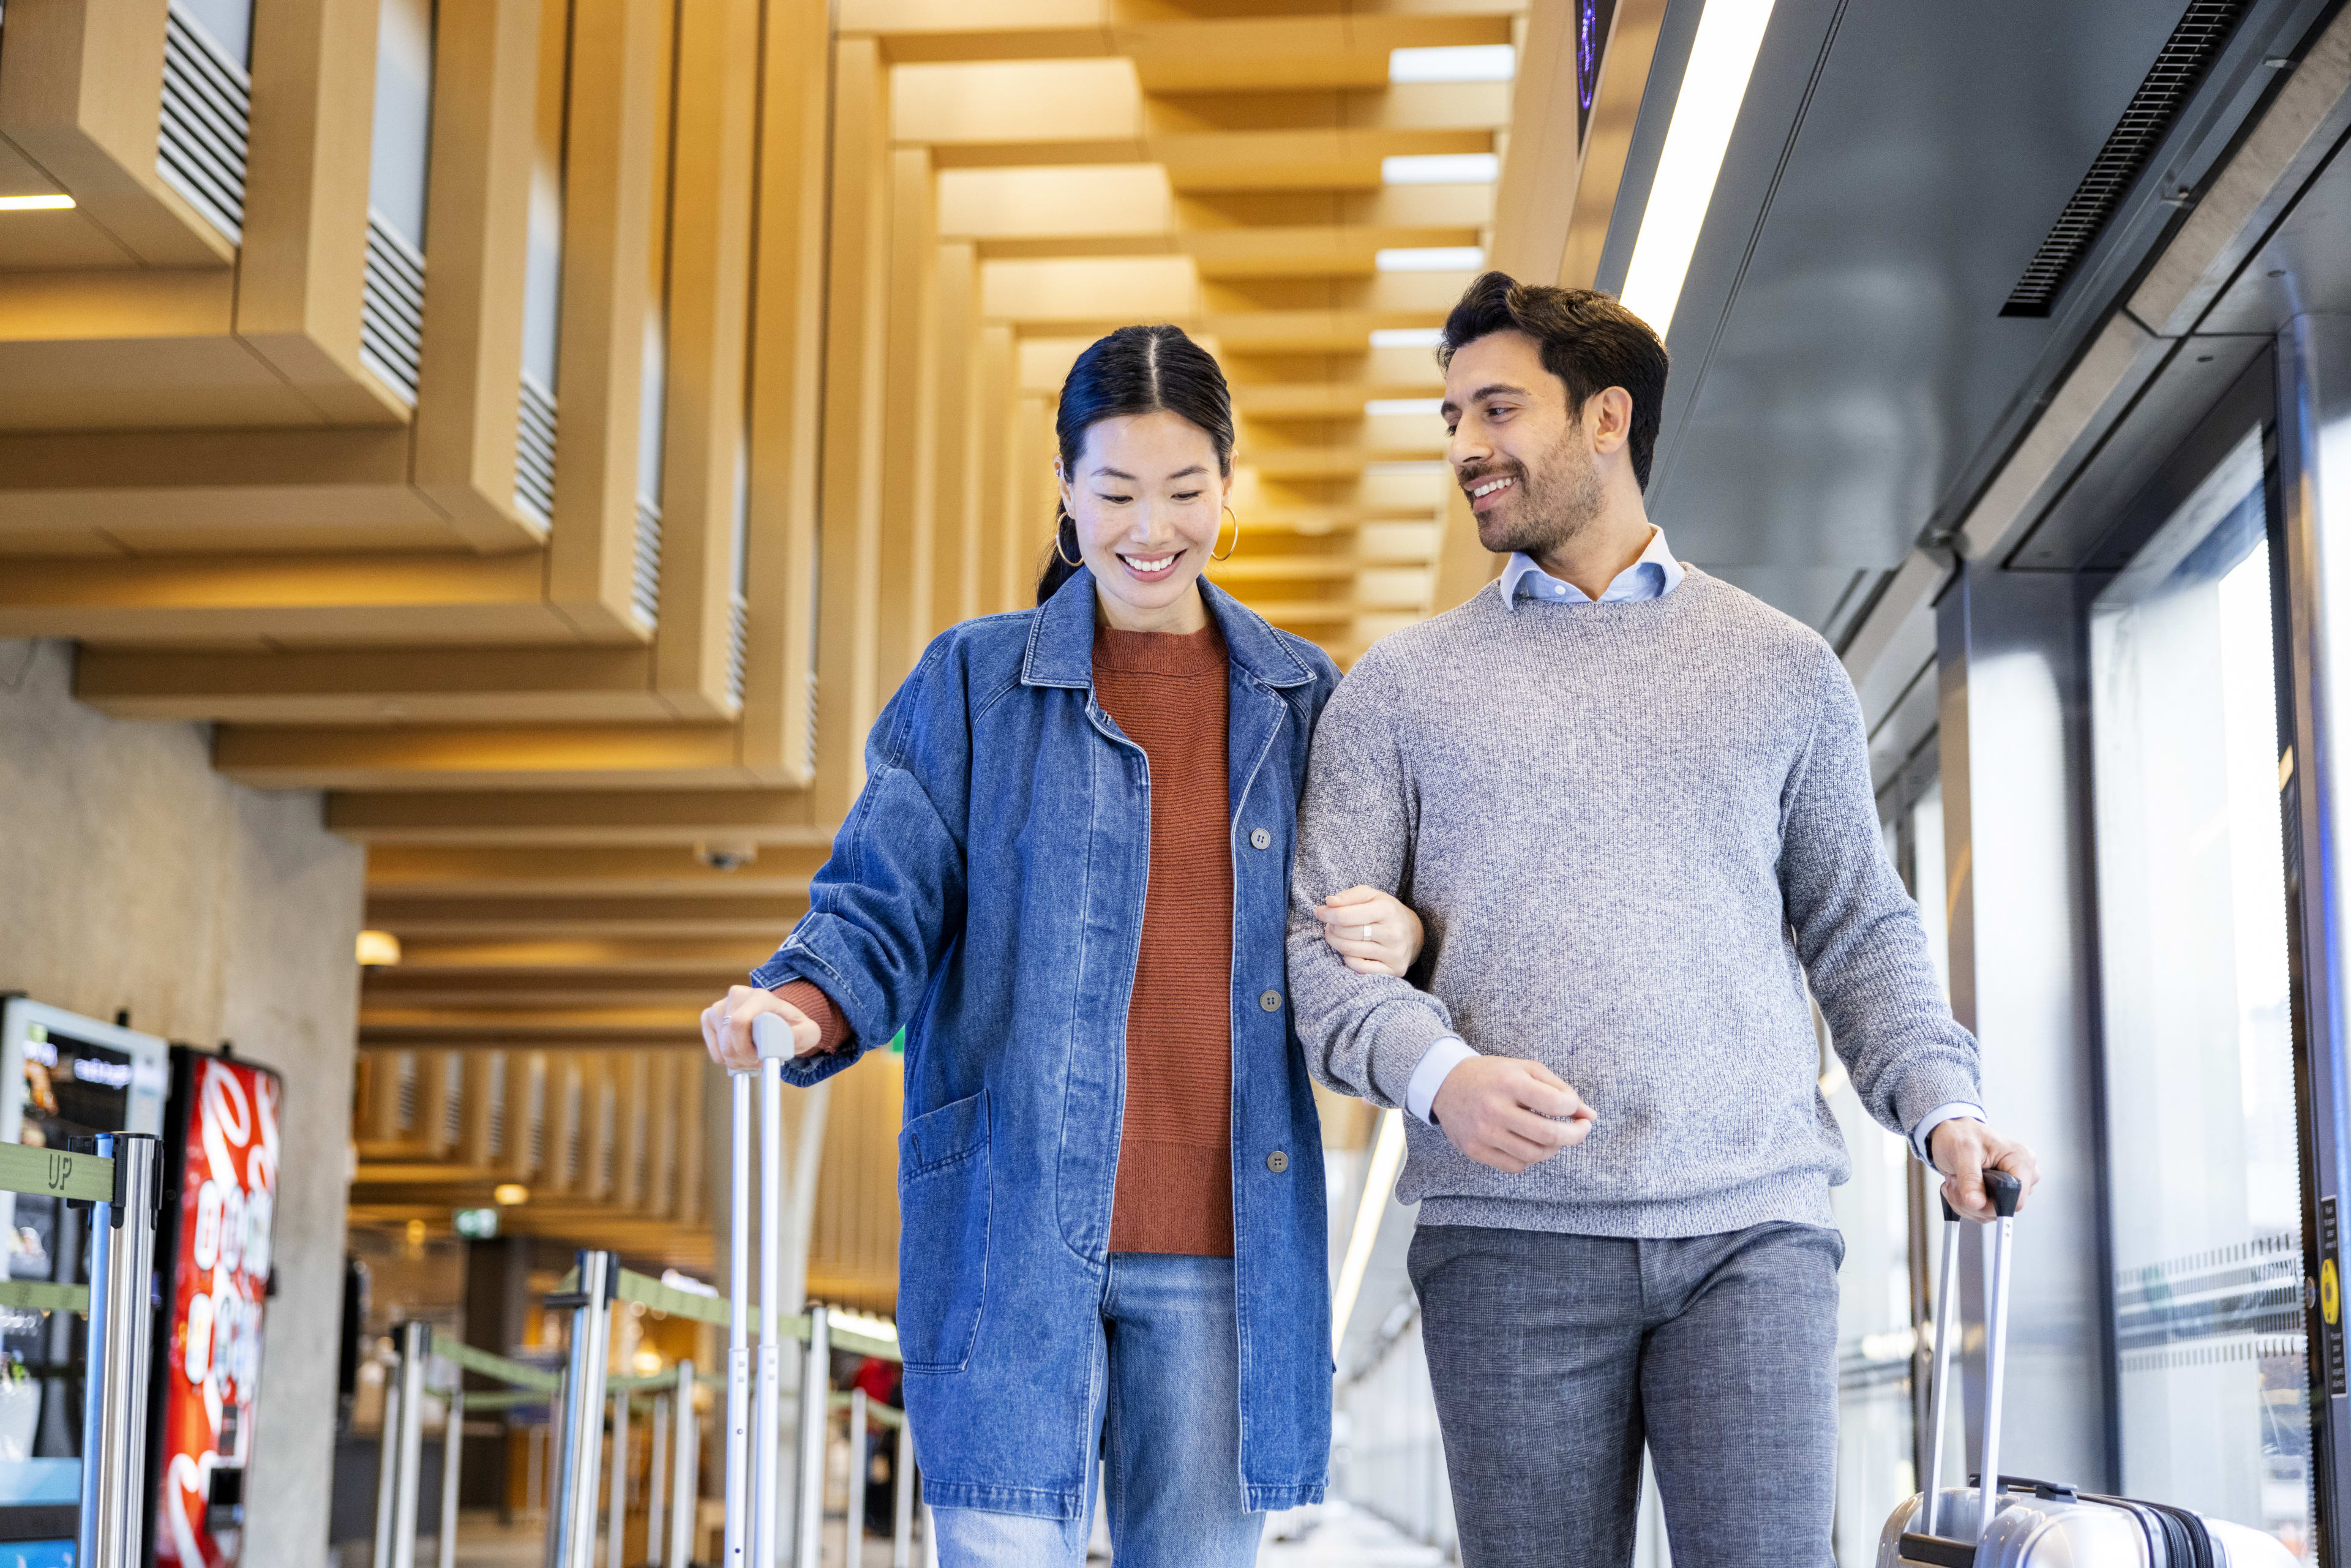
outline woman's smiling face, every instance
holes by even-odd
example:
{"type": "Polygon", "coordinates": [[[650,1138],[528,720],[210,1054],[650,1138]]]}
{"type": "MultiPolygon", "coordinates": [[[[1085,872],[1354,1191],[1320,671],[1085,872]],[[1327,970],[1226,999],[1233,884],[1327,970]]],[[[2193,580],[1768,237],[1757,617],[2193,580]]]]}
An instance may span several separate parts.
{"type": "Polygon", "coordinates": [[[1073,521],[1082,559],[1094,576],[1103,613],[1113,626],[1123,630],[1190,632],[1207,623],[1195,584],[1217,541],[1228,486],[1211,437],[1197,425],[1172,412],[1156,412],[1100,419],[1089,427],[1073,473],[1057,462],[1062,505],[1073,521]]]}

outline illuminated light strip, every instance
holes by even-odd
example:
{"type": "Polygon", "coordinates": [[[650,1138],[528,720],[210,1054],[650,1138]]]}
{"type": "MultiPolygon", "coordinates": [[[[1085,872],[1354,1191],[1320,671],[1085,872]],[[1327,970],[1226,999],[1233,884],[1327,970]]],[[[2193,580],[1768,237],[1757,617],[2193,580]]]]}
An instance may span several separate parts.
{"type": "Polygon", "coordinates": [[[0,195],[0,212],[64,210],[75,208],[77,203],[70,195],[60,193],[49,194],[0,195]]]}
{"type": "Polygon", "coordinates": [[[1662,337],[1667,336],[1771,12],[1772,0],[1713,0],[1701,15],[1620,298],[1625,307],[1644,319],[1662,337]]]}
{"type": "Polygon", "coordinates": [[[1344,1338],[1369,1262],[1384,1208],[1390,1197],[1406,1150],[1402,1112],[1392,1108],[1384,1113],[1366,1172],[1365,1186],[1334,1293],[1332,1322],[1334,1360],[1344,1338]]]}

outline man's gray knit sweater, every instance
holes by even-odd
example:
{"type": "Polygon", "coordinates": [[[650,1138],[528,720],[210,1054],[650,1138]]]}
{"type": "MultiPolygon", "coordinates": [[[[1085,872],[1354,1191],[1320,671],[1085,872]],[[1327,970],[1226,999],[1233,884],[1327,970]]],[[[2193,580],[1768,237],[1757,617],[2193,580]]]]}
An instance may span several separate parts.
{"type": "Polygon", "coordinates": [[[1498,588],[1373,646],[1321,715],[1300,823],[1288,956],[1296,1023],[1313,1076],[1330,1087],[1394,1107],[1431,1042],[1453,1031],[1480,1053],[1539,1060],[1577,1090],[1596,1113],[1588,1140],[1514,1176],[1468,1160],[1436,1129],[1407,1117],[1408,1157],[1397,1197],[1421,1203],[1421,1221],[1646,1239],[1719,1233],[1771,1220],[1831,1224],[1828,1192],[1851,1165],[1822,1093],[1806,977],[1863,1104],[1898,1134],[1943,1103],[1979,1100],[1978,1051],[1940,995],[1919,918],[1882,849],[1859,704],[1844,670],[1818,634],[1695,568],[1671,593],[1641,602],[1504,604],[1498,588]],[[1322,939],[1311,905],[1356,883],[1393,890],[1422,915],[1427,941],[1413,980],[1353,973],[1322,939]]]}

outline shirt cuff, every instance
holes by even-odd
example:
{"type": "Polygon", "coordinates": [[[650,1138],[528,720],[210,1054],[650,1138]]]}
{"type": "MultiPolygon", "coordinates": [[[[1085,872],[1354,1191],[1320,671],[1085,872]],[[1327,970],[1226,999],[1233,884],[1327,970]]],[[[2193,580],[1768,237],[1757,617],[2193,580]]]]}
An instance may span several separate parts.
{"type": "Polygon", "coordinates": [[[1988,1120],[1982,1108],[1974,1103],[1951,1102],[1938,1106],[1923,1116],[1912,1132],[1909,1141],[1913,1151],[1918,1159],[1931,1167],[1933,1164],[1929,1151],[1929,1140],[1934,1130],[1944,1122],[1954,1119],[1971,1119],[1982,1124],[1988,1120]]]}
{"type": "Polygon", "coordinates": [[[1461,1062],[1479,1054],[1457,1036],[1446,1035],[1436,1040],[1423,1055],[1407,1085],[1405,1104],[1411,1114],[1425,1124],[1435,1125],[1432,1113],[1434,1099],[1451,1071],[1461,1062]]]}
{"type": "Polygon", "coordinates": [[[796,1008],[819,1026],[820,1035],[817,1050],[818,1053],[834,1053],[841,1051],[850,1043],[852,1033],[841,1010],[828,995],[813,984],[804,979],[794,979],[774,988],[774,994],[781,1000],[796,1008]]]}

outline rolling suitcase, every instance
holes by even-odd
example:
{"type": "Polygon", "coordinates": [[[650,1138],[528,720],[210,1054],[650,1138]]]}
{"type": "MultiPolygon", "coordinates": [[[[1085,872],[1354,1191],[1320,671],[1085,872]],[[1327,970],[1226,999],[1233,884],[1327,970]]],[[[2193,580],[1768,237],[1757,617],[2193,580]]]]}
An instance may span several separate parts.
{"type": "Polygon", "coordinates": [[[754,1019],[752,1036],[759,1058],[758,1071],[730,1072],[732,1124],[728,1336],[723,1568],[747,1568],[777,1563],[780,1509],[777,1490],[781,1343],[778,1278],[782,1065],[792,1054],[790,1030],[779,1017],[766,1013],[754,1019]],[[758,1332],[755,1347],[750,1337],[750,1151],[753,1090],[756,1082],[759,1101],[758,1332]]]}
{"type": "Polygon", "coordinates": [[[1883,1529],[1877,1559],[1879,1568],[2031,1568],[2059,1563],[2073,1568],[2296,1568],[2298,1561],[2280,1542],[2262,1532],[2165,1505],[2079,1491],[2071,1487],[1999,1473],[1997,1467],[2008,1321],[2008,1297],[2014,1217],[2022,1183],[2001,1172],[1989,1172],[1986,1186],[1995,1204],[1997,1228],[1988,1288],[1988,1360],[1982,1464],[1970,1489],[1934,1487],[1941,1476],[1949,1392],[1958,1334],[1941,1331],[1955,1321],[1960,1220],[1948,1204],[1937,1307],[1928,1491],[1897,1506],[1883,1529]]]}

